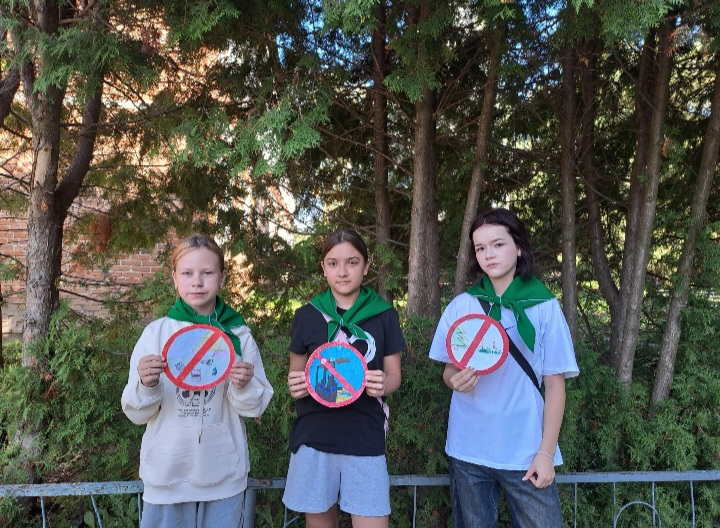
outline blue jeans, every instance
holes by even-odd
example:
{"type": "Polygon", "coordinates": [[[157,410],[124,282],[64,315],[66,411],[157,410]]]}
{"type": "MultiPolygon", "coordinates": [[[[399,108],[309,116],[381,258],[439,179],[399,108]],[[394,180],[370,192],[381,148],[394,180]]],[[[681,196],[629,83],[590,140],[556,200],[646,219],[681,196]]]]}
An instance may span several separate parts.
{"type": "Polygon", "coordinates": [[[546,488],[538,489],[529,481],[521,481],[526,471],[504,470],[495,469],[462,461],[449,457],[451,495],[453,511],[453,528],[496,528],[498,521],[498,507],[500,487],[504,490],[506,499],[510,509],[513,528],[563,528],[563,523],[556,481],[546,488]]]}

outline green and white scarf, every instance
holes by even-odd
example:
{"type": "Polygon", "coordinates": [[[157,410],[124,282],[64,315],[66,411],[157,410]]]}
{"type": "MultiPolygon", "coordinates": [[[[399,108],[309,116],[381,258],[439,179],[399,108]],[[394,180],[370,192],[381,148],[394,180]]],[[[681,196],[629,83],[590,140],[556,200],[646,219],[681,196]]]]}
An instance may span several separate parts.
{"type": "Polygon", "coordinates": [[[516,276],[501,296],[496,295],[491,281],[487,276],[483,276],[480,281],[467,290],[469,294],[486,301],[492,303],[489,316],[498,321],[501,317],[501,306],[511,309],[517,321],[518,332],[524,342],[533,353],[536,333],[531,321],[525,313],[525,309],[555,297],[540,280],[534,277],[527,279],[516,276]]]}
{"type": "Polygon", "coordinates": [[[328,342],[332,341],[341,327],[347,328],[354,336],[367,341],[367,335],[358,325],[364,321],[391,309],[391,305],[370,288],[362,286],[358,296],[351,307],[341,316],[337,311],[337,305],[331,290],[329,289],[317,295],[311,300],[311,304],[330,319],[328,323],[328,342]]]}

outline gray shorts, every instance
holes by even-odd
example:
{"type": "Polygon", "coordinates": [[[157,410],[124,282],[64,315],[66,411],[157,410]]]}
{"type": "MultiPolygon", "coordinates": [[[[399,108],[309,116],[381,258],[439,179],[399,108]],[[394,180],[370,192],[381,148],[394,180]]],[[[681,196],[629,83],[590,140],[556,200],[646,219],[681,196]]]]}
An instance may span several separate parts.
{"type": "Polygon", "coordinates": [[[283,502],[290,510],[306,513],[323,513],[337,502],[341,510],[353,515],[376,517],[388,516],[391,510],[390,506],[389,479],[385,456],[359,456],[325,453],[303,445],[295,453],[291,454],[283,502]]]}
{"type": "Polygon", "coordinates": [[[239,528],[242,524],[245,492],[228,498],[213,501],[191,502],[158,505],[149,503],[143,501],[141,528],[239,528]]]}

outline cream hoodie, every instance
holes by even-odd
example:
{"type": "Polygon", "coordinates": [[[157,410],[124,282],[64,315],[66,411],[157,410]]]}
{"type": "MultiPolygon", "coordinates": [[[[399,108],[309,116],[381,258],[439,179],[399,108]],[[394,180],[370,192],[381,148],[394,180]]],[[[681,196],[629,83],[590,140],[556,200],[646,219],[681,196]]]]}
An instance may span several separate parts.
{"type": "Polygon", "coordinates": [[[154,504],[172,504],[186,502],[217,500],[233,496],[245,490],[249,469],[249,460],[245,427],[242,417],[259,417],[266,408],[274,392],[266,378],[260,354],[247,325],[230,329],[240,338],[242,358],[235,359],[254,364],[254,376],[245,388],[237,389],[227,379],[212,389],[200,391],[190,391],[177,387],[163,373],[157,386],[145,387],[140,381],[137,366],[143,356],[161,353],[166,342],[176,331],[191,324],[165,317],[149,323],[136,344],[130,362],[129,379],[121,398],[123,411],[133,423],[147,425],[142,441],[140,456],[140,476],[144,484],[144,501],[154,504]]]}

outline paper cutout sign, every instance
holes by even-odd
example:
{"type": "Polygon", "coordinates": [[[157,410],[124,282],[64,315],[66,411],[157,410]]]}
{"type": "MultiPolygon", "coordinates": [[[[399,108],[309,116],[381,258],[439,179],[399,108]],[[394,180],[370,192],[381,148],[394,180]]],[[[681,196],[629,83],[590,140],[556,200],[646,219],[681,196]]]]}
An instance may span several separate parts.
{"type": "Polygon", "coordinates": [[[209,389],[217,385],[227,378],[234,361],[235,353],[231,340],[222,330],[209,325],[195,324],[183,328],[173,334],[164,346],[162,354],[168,362],[164,372],[174,384],[184,389],[191,390],[204,390],[209,389]]]}
{"type": "Polygon", "coordinates": [[[306,383],[310,396],[321,404],[328,407],[340,407],[348,405],[357,400],[365,389],[367,365],[364,358],[357,349],[347,343],[337,341],[333,341],[318,347],[310,356],[305,369],[306,383]]]}
{"type": "Polygon", "coordinates": [[[509,339],[501,324],[488,316],[479,314],[470,314],[459,319],[450,327],[446,339],[446,346],[447,352],[454,366],[461,370],[469,366],[476,370],[476,375],[488,374],[499,368],[507,358],[509,349],[509,339]]]}

